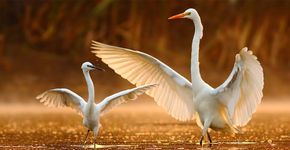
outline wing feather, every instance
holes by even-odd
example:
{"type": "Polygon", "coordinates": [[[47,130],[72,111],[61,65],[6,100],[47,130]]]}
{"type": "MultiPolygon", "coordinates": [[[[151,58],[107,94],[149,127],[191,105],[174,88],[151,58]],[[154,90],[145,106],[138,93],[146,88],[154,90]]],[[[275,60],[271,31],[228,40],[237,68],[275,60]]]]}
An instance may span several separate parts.
{"type": "Polygon", "coordinates": [[[97,42],[93,41],[92,48],[97,57],[100,57],[104,63],[105,63],[121,76],[137,86],[142,86],[142,85],[158,83],[160,85],[157,87],[146,91],[147,94],[153,97],[157,104],[165,108],[167,112],[176,119],[184,121],[187,120],[191,120],[194,116],[195,111],[194,107],[192,90],[192,86],[190,82],[179,74],[163,63],[157,59],[145,53],[128,49],[112,46],[97,42]],[[126,65],[123,65],[123,61],[128,62],[126,65]],[[117,64],[122,62],[122,65],[117,64]]]}
{"type": "Polygon", "coordinates": [[[138,96],[153,88],[157,86],[157,84],[149,84],[151,85],[146,85],[138,87],[131,89],[125,90],[110,96],[106,98],[101,102],[98,104],[97,105],[101,111],[101,115],[103,115],[108,112],[113,108],[123,103],[125,103],[131,100],[133,100],[137,99],[138,96]]]}
{"type": "Polygon", "coordinates": [[[240,53],[236,55],[236,59],[234,67],[230,75],[226,81],[220,86],[215,89],[215,93],[223,104],[227,106],[230,118],[232,119],[232,123],[237,126],[244,126],[251,119],[252,115],[256,110],[257,106],[261,101],[263,94],[262,92],[264,84],[264,79],[263,70],[256,56],[252,55],[252,51],[248,51],[247,48],[243,48],[240,53]]]}
{"type": "Polygon", "coordinates": [[[58,88],[54,89],[50,89],[50,90],[44,92],[36,97],[40,102],[47,106],[53,107],[51,106],[58,107],[70,107],[74,109],[78,112],[79,112],[83,113],[83,109],[86,104],[86,103],[80,96],[68,89],[62,88],[58,88]]]}

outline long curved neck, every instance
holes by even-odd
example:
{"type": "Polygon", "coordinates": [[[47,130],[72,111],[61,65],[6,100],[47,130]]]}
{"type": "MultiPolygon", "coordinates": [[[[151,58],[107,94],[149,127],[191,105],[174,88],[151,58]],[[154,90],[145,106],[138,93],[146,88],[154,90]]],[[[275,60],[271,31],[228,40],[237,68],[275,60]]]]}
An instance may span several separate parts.
{"type": "Polygon", "coordinates": [[[192,89],[194,93],[200,92],[199,91],[202,87],[204,83],[204,82],[201,77],[199,67],[199,49],[200,41],[203,35],[203,26],[202,26],[200,18],[197,18],[197,19],[192,22],[194,22],[195,30],[194,36],[192,41],[192,45],[191,62],[191,71],[192,89]]]}
{"type": "Polygon", "coordinates": [[[83,74],[84,74],[87,85],[88,91],[88,103],[90,106],[94,106],[91,104],[94,104],[95,100],[94,102],[94,87],[93,82],[90,76],[89,71],[84,71],[83,69],[83,74]]]}

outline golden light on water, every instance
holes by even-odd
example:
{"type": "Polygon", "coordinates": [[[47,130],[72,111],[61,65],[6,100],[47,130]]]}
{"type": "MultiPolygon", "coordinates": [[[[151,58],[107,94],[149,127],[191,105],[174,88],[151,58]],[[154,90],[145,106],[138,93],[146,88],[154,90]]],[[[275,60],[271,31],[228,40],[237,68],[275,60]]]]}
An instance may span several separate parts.
{"type": "MultiPolygon", "coordinates": [[[[186,149],[201,148],[198,143],[201,132],[194,121],[186,122],[180,122],[175,120],[153,102],[135,102],[132,104],[126,104],[116,109],[104,116],[101,120],[102,127],[96,141],[96,147],[102,149],[106,148],[117,149],[152,148],[156,149],[172,147],[182,149],[186,149]]],[[[74,149],[83,148],[83,141],[86,131],[82,124],[82,119],[73,110],[67,109],[46,108],[40,105],[0,105],[0,114],[1,118],[0,123],[1,130],[0,149],[36,149],[63,148],[74,149]]],[[[253,148],[284,148],[289,146],[290,134],[290,111],[287,107],[289,102],[274,103],[271,101],[266,101],[261,104],[248,125],[241,129],[241,133],[234,136],[232,134],[217,132],[211,132],[213,143],[212,148],[238,149],[253,148]]],[[[93,138],[91,134],[86,146],[88,148],[93,148],[93,138]]],[[[207,148],[208,142],[202,147],[207,148]]]]}

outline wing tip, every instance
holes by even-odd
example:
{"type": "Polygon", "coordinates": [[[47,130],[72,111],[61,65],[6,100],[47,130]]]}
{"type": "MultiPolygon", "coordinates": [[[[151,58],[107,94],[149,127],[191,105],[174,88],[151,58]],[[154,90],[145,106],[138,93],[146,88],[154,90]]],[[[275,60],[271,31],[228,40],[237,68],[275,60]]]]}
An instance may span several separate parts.
{"type": "Polygon", "coordinates": [[[47,92],[46,90],[45,92],[44,92],[40,94],[35,97],[36,100],[41,100],[47,92]]]}
{"type": "Polygon", "coordinates": [[[242,49],[238,54],[240,54],[243,60],[247,58],[250,58],[254,60],[258,61],[259,65],[260,63],[258,60],[257,56],[253,54],[253,51],[248,49],[248,47],[245,47],[243,48],[242,49]]]}
{"type": "Polygon", "coordinates": [[[43,96],[43,94],[40,94],[35,97],[36,100],[40,100],[43,96]]]}
{"type": "Polygon", "coordinates": [[[244,49],[243,47],[241,51],[246,52],[248,51],[248,47],[244,47],[244,49]]]}
{"type": "Polygon", "coordinates": [[[97,50],[101,47],[103,47],[101,46],[105,44],[92,40],[91,41],[91,47],[89,48],[97,50]]]}

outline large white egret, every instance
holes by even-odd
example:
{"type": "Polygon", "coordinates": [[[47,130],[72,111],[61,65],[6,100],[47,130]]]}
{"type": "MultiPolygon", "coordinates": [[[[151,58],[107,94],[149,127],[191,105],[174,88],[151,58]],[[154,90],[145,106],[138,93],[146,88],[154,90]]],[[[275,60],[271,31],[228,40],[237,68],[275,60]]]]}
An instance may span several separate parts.
{"type": "Polygon", "coordinates": [[[202,80],[199,69],[199,48],[200,40],[203,35],[203,28],[200,17],[196,10],[191,8],[180,14],[173,16],[167,19],[187,18],[193,21],[195,28],[194,36],[192,42],[191,65],[191,77],[192,83],[162,62],[155,58],[145,53],[128,49],[108,45],[93,41],[92,45],[93,53],[114,70],[124,78],[137,86],[154,83],[159,83],[159,86],[147,92],[148,95],[152,96],[157,103],[166,109],[169,114],[175,118],[182,121],[190,120],[195,118],[197,123],[202,129],[202,133],[200,143],[202,145],[203,138],[206,133],[211,144],[212,142],[208,130],[209,128],[215,130],[224,130],[231,131],[235,133],[238,131],[237,127],[243,126],[248,123],[256,109],[257,105],[261,102],[263,85],[263,71],[261,66],[256,57],[247,48],[243,48],[236,56],[235,63],[232,71],[227,79],[223,84],[216,88],[210,86],[202,80]]]}
{"type": "Polygon", "coordinates": [[[99,130],[100,124],[100,117],[113,108],[121,104],[130,100],[135,100],[138,96],[142,94],[146,91],[156,86],[156,84],[152,84],[144,85],[135,88],[122,91],[118,93],[112,95],[106,98],[101,102],[95,105],[94,86],[92,80],[89,74],[89,71],[94,69],[103,70],[103,69],[96,67],[89,62],[84,62],[81,67],[87,83],[88,91],[88,100],[87,102],[81,97],[69,89],[63,88],[49,89],[51,90],[46,91],[38,96],[36,97],[44,104],[50,106],[61,107],[65,106],[70,107],[74,109],[80,113],[83,117],[83,125],[88,128],[88,130],[84,142],[85,145],[89,132],[92,131],[94,134],[94,149],[95,147],[95,140],[99,130]]]}

